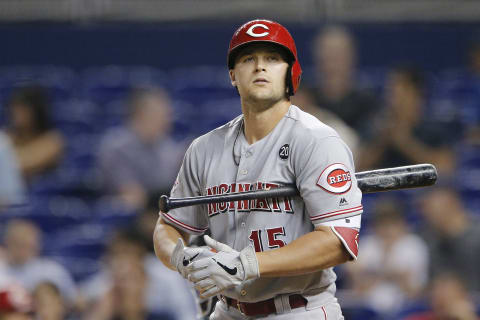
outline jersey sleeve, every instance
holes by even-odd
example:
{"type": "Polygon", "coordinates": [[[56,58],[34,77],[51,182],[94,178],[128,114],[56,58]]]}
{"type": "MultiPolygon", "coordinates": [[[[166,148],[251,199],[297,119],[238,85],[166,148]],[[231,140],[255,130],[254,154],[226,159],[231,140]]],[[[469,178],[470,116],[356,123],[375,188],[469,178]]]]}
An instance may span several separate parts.
{"type": "Polygon", "coordinates": [[[306,148],[304,154],[298,162],[299,167],[299,172],[296,183],[304,202],[311,221],[314,225],[318,225],[330,221],[343,219],[361,214],[363,210],[361,203],[362,194],[357,185],[354,168],[353,158],[350,151],[343,141],[339,137],[333,136],[328,137],[312,141],[306,148]]]}
{"type": "Polygon", "coordinates": [[[307,147],[302,158],[297,163],[300,167],[297,177],[297,187],[304,201],[307,212],[311,221],[314,226],[329,226],[340,239],[353,258],[356,258],[358,250],[358,237],[363,209],[361,202],[362,194],[357,185],[352,154],[344,142],[337,135],[312,141],[307,147]]]}
{"type": "MultiPolygon", "coordinates": [[[[171,191],[170,197],[175,198],[180,198],[197,196],[201,196],[201,182],[199,176],[199,169],[201,165],[199,162],[199,156],[195,151],[195,141],[188,149],[185,155],[183,162],[171,191]]],[[[190,234],[201,235],[209,228],[208,219],[205,211],[204,206],[192,206],[188,207],[178,208],[169,211],[168,213],[160,212],[163,221],[190,234]]]]}

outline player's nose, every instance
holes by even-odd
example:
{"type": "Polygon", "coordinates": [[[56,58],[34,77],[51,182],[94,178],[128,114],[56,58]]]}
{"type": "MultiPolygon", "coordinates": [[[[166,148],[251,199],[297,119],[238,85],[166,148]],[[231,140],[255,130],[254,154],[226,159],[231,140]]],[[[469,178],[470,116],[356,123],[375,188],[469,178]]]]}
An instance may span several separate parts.
{"type": "Polygon", "coordinates": [[[266,71],[266,64],[264,60],[265,59],[259,58],[255,60],[255,71],[259,72],[260,71],[266,71]]]}
{"type": "Polygon", "coordinates": [[[262,66],[257,66],[257,69],[256,67],[255,72],[259,72],[266,71],[266,69],[262,66]]]}

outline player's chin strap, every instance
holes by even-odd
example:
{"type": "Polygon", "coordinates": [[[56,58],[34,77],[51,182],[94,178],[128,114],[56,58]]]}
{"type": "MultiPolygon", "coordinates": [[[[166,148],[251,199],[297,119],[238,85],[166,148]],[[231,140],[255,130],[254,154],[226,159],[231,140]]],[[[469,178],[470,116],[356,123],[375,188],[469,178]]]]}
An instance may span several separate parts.
{"type": "Polygon", "coordinates": [[[235,153],[235,148],[238,138],[240,134],[243,129],[244,125],[244,120],[242,117],[240,125],[235,138],[232,149],[232,155],[234,162],[238,168],[239,164],[239,160],[238,162],[235,153]]]}

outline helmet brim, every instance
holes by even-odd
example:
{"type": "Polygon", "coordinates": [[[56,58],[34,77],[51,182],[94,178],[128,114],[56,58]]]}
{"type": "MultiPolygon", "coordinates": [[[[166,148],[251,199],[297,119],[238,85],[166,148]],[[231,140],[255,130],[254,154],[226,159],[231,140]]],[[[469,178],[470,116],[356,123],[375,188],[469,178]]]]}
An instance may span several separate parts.
{"type": "Polygon", "coordinates": [[[234,68],[236,59],[241,50],[249,46],[250,45],[261,43],[266,43],[275,45],[277,47],[282,49],[282,50],[289,59],[289,61],[286,61],[291,65],[295,61],[295,57],[288,47],[282,44],[275,41],[267,40],[252,40],[246,43],[243,43],[231,49],[227,58],[227,64],[229,69],[233,69],[234,68]]]}

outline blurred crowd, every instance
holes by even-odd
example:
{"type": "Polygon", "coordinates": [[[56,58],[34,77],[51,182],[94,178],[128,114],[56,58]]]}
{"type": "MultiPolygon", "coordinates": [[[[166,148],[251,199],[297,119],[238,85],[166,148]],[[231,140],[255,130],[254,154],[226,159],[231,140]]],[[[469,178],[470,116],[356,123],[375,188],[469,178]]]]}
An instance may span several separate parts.
{"type": "MultiPolygon", "coordinates": [[[[72,319],[93,320],[122,319],[195,319],[198,309],[198,298],[190,286],[176,273],[163,266],[153,255],[152,234],[158,214],[157,201],[160,194],[168,194],[189,143],[199,131],[193,128],[203,123],[206,132],[239,112],[234,89],[228,88],[226,67],[223,85],[208,80],[212,71],[196,70],[199,81],[189,89],[184,83],[172,89],[162,81],[151,81],[148,86],[134,81],[114,87],[120,94],[112,93],[112,86],[91,88],[91,105],[84,103],[62,105],[65,101],[55,88],[34,79],[25,84],[12,83],[0,107],[3,118],[0,141],[0,319],[72,319]],[[189,98],[204,103],[185,107],[189,98]],[[97,89],[103,92],[100,100],[96,98],[97,89]]],[[[458,70],[433,75],[403,60],[372,81],[373,75],[359,69],[355,38],[343,26],[330,26],[320,30],[312,41],[314,66],[305,66],[306,76],[292,102],[336,129],[354,152],[357,171],[431,162],[438,168],[439,180],[436,186],[426,189],[365,196],[359,259],[339,267],[339,298],[347,319],[477,319],[480,308],[480,204],[477,200],[480,180],[475,178],[480,166],[480,42],[471,42],[467,66],[459,66],[458,70]]],[[[186,71],[186,81],[194,77],[186,71]]]]}

